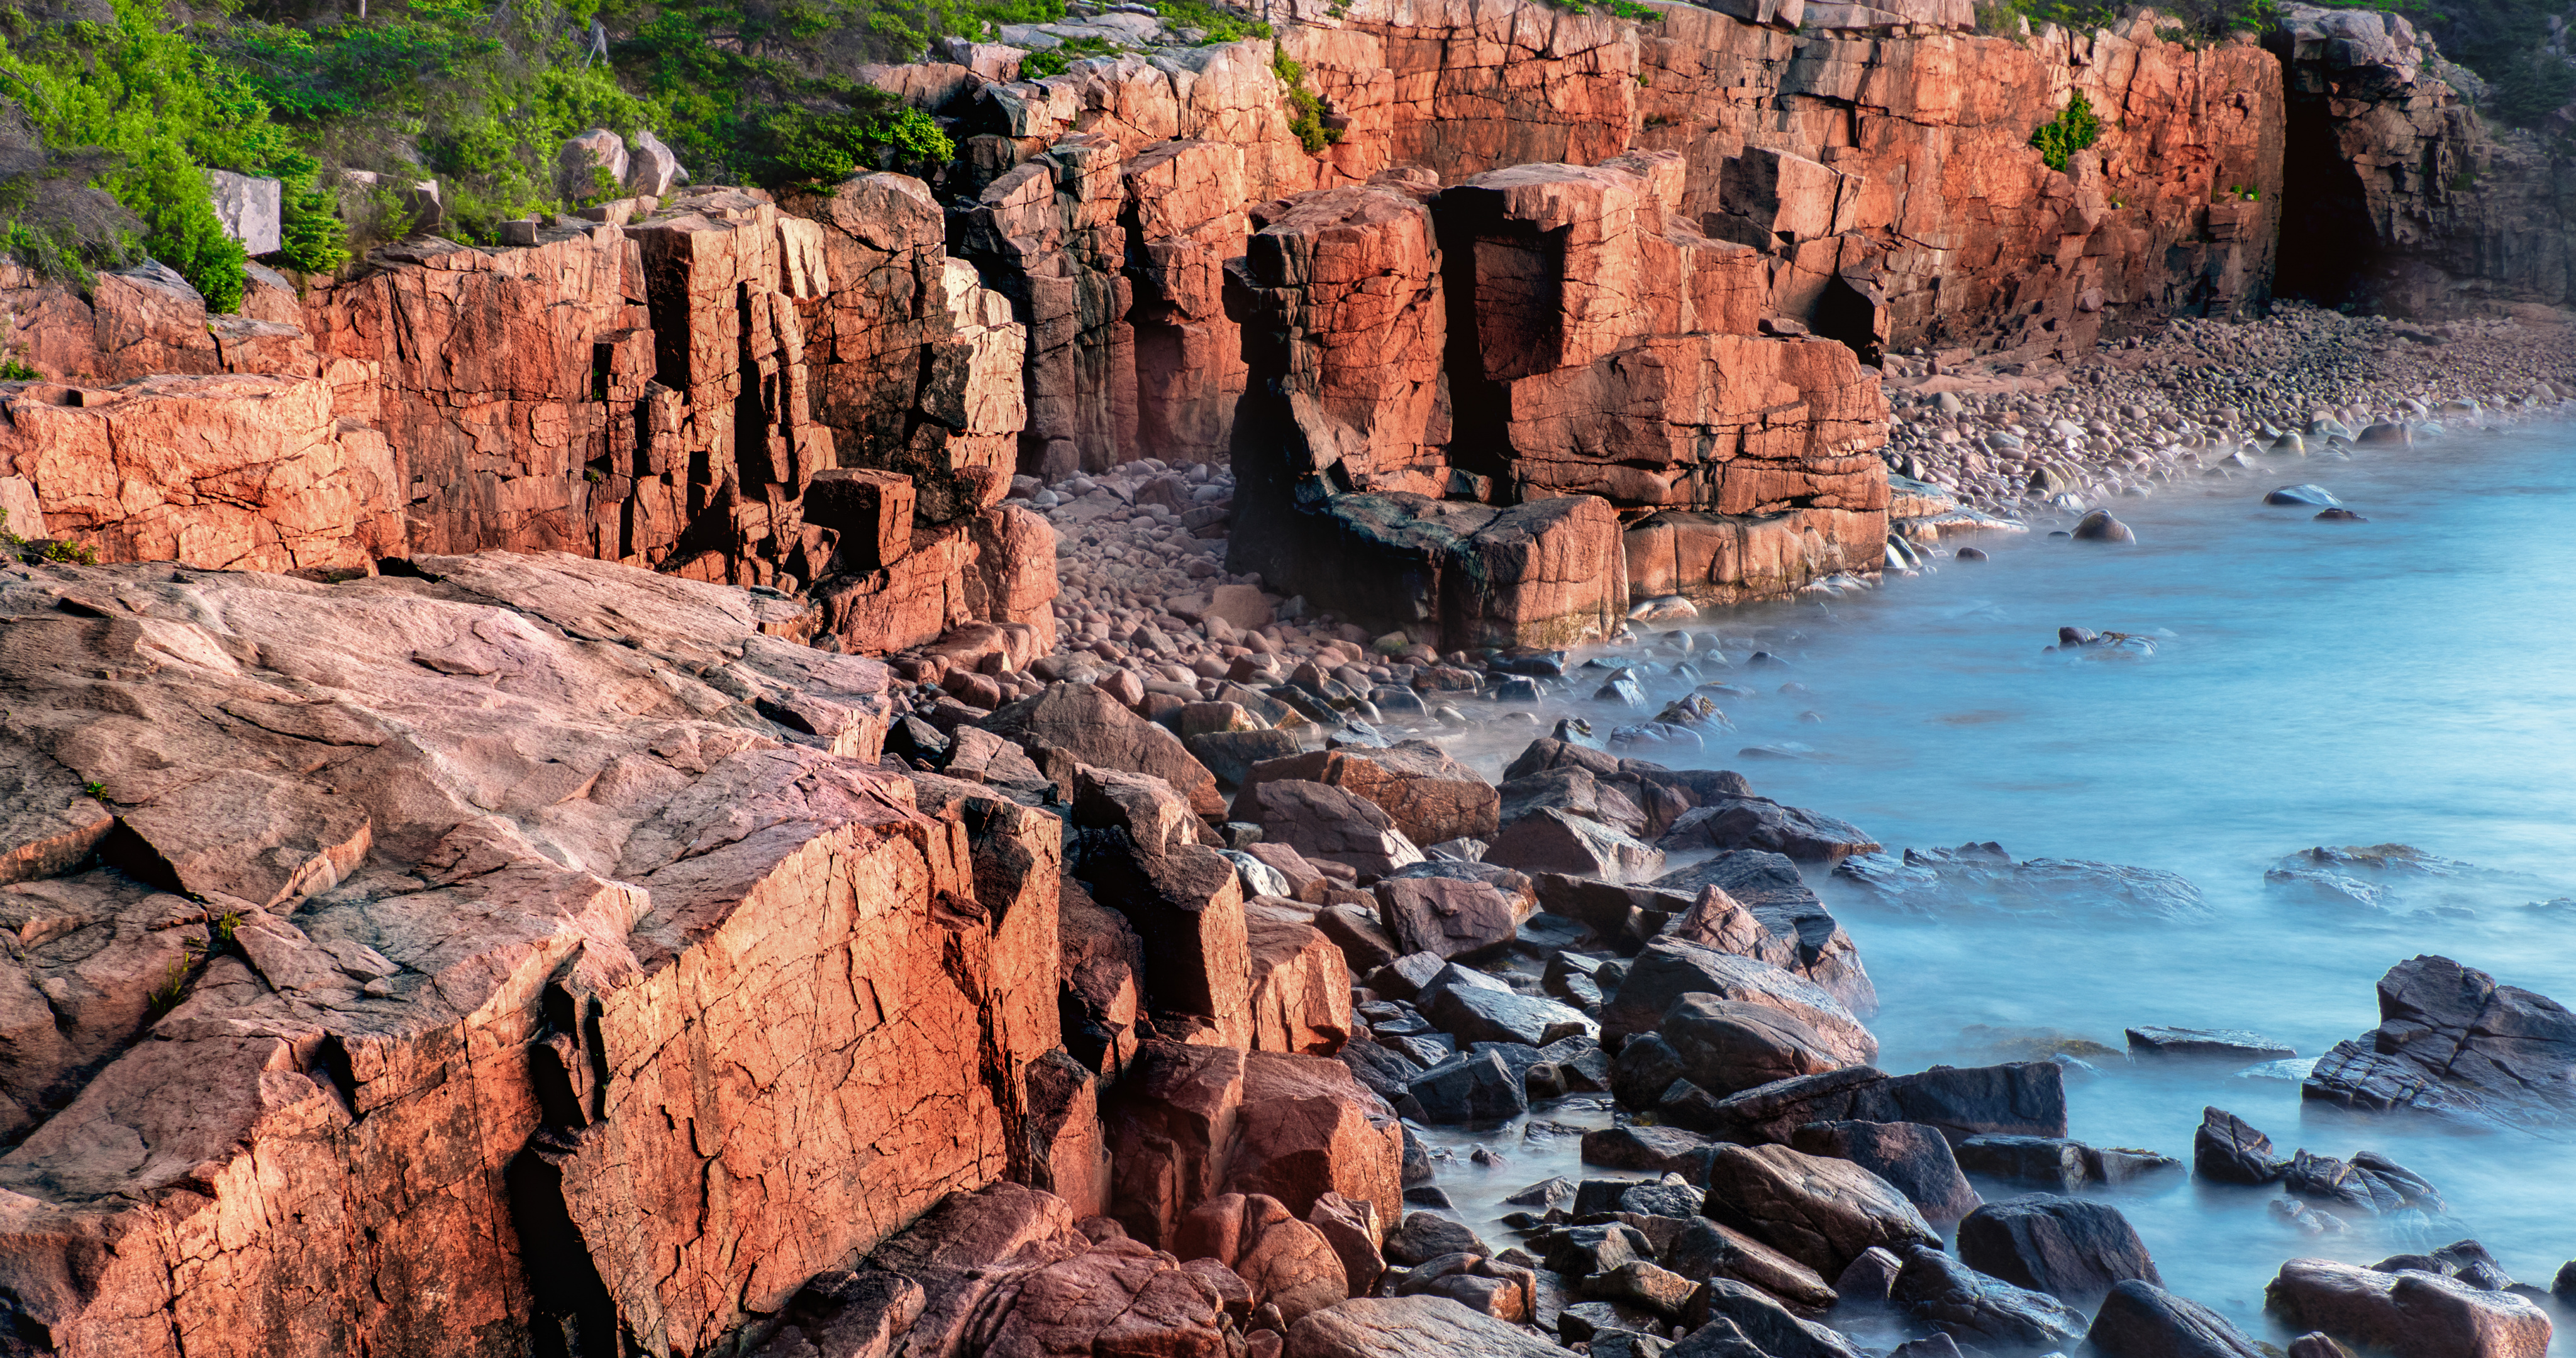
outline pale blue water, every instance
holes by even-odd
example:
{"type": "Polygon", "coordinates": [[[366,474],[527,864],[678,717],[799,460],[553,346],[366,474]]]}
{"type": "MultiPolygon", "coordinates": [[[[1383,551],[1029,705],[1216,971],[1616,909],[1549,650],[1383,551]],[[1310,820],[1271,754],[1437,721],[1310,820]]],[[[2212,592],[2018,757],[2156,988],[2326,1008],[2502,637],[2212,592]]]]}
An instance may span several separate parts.
{"type": "MultiPolygon", "coordinates": [[[[1742,770],[1764,794],[1854,820],[1892,850],[1996,839],[2015,855],[2096,859],[2167,869],[2189,877],[2216,910],[2216,922],[2184,925],[1910,919],[1855,901],[1817,878],[1857,942],[1883,1002],[1873,1025],[1892,1071],[1995,1059],[1960,1036],[1970,1024],[2054,1028],[2120,1048],[2124,1026],[2150,1023],[2258,1029],[2312,1056],[2376,1023],[2373,984],[2390,965],[2420,952],[2440,952],[2515,984],[2576,1004],[2576,915],[2526,908],[2576,887],[2576,437],[2558,429],[2459,434],[2423,448],[2279,463],[2259,480],[2199,481],[2112,506],[2141,539],[2122,549],[1992,536],[1970,540],[1993,555],[1862,594],[1710,618],[1718,636],[1757,636],[1794,667],[1714,675],[1765,691],[1725,705],[1739,728],[1700,762],[1742,770]],[[2305,846],[2401,842],[2487,869],[2406,902],[2446,913],[2384,917],[2280,900],[2263,890],[2264,868],[2305,846]],[[2043,654],[2061,624],[2158,635],[2155,657],[2133,662],[2043,654]],[[2311,510],[2263,507],[2263,490],[2302,480],[2326,485],[2369,523],[2313,523],[2311,510]],[[1785,739],[1816,747],[1813,763],[1745,760],[1737,747],[1785,739]]],[[[2472,1134],[2303,1106],[2294,1083],[2112,1064],[2070,1092],[2075,1136],[2187,1157],[2203,1104],[2224,1106],[2269,1132],[2281,1152],[2380,1150],[2433,1180],[2451,1207],[2429,1224],[2363,1222],[2346,1237],[2305,1238],[2264,1210],[2270,1191],[2200,1188],[2184,1174],[2110,1193],[2148,1241],[2168,1286],[2277,1341],[2261,1313],[2262,1285],[2292,1256],[2370,1260],[2475,1236],[2518,1278],[2544,1286],[2576,1249],[2576,1145],[2515,1133],[2472,1134]]],[[[1570,1166],[1521,1155],[1500,1191],[1570,1166]]]]}

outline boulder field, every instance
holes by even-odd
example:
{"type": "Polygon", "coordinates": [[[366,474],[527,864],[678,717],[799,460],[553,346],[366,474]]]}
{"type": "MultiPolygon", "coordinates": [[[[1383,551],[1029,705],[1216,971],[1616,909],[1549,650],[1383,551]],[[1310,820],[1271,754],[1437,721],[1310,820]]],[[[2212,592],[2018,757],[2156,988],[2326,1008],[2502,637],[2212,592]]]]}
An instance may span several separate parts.
{"type": "MultiPolygon", "coordinates": [[[[0,566],[0,1038],[0,1280],[14,1353],[79,1355],[573,1354],[1362,1354],[1651,1350],[1669,1335],[1740,1358],[1860,1352],[1837,1326],[1903,1327],[1923,1344],[2236,1354],[2258,1351],[2229,1319],[2172,1293],[2114,1199],[2077,1193],[2182,1169],[2175,1158],[2070,1140],[2063,1058],[1894,1073],[1877,1067],[1876,996],[1855,946],[1797,870],[1872,844],[1858,826],[1761,798],[1743,776],[1610,755],[1572,722],[1528,745],[1497,788],[1422,735],[1391,741],[1361,723],[1267,727],[1092,684],[1055,683],[981,716],[879,662],[794,641],[803,603],[564,553],[480,552],[338,582],[150,564],[0,566]],[[1530,1184],[1495,1244],[1451,1214],[1414,1126],[1467,1126],[1578,1104],[1613,1118],[1580,1138],[1587,1178],[1530,1184]],[[1219,776],[1178,730],[1281,735],[1289,748],[1219,776]]],[[[2382,981],[2382,1027],[2317,1064],[2308,1097],[2536,1124],[2562,1121],[2576,1030],[2552,1002],[2431,956],[2382,981]]],[[[2284,1324],[2436,1358],[2540,1354],[2549,1314],[2472,1239],[2372,1266],[2290,1259],[2268,1295],[2284,1324]]],[[[2439,1188],[2378,1153],[2279,1155],[2260,1129],[2210,1108],[2192,1153],[2205,1192],[2278,1191],[2271,1212],[2312,1236],[2370,1216],[2444,1213],[2439,1188]]],[[[2222,1032],[2133,1031],[2165,1061],[2269,1053],[2222,1032]]],[[[1295,682],[1240,692],[1247,704],[1328,703],[1295,682]]]]}

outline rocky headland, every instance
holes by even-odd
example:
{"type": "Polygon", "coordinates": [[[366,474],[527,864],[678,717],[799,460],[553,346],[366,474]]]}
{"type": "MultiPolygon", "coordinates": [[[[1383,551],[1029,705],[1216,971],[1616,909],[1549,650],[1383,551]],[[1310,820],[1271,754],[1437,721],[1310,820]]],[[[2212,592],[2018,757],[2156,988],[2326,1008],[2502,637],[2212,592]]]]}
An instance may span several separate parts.
{"type": "MultiPolygon", "coordinates": [[[[2205,909],[2172,874],[1966,848],[1894,857],[1863,828],[1709,765],[1725,685],[1778,659],[1704,623],[1735,603],[1865,587],[2014,530],[2119,536],[2118,507],[2188,477],[2299,480],[2314,461],[2568,414],[2576,355],[2554,153],[2486,129],[2402,17],[2291,7],[2271,37],[2194,38],[2147,11],[2094,30],[1982,34],[1965,4],[1639,4],[1596,15],[1515,0],[1288,4],[1271,39],[1202,44],[1129,7],[866,75],[958,134],[937,182],[880,172],[800,194],[654,182],[490,248],[415,237],[332,276],[260,272],[236,315],[155,264],[69,286],[11,267],[0,290],[32,380],[0,383],[0,923],[10,931],[0,1089],[0,1351],[37,1355],[1206,1355],[1636,1355],[2258,1354],[2241,1326],[2172,1290],[2117,1207],[2075,1190],[2185,1170],[2181,1158],[2069,1139],[2066,1056],[1883,1070],[1869,970],[1810,879],[1831,873],[1911,909],[2113,896],[2170,923],[2205,909]],[[1582,1110],[1581,1177],[1530,1183],[1502,1241],[1451,1212],[1423,1134],[1538,1109],[1582,1110]],[[2080,96],[2108,127],[2056,163],[2033,140],[2080,96]],[[2337,282],[2289,261],[2319,220],[2366,269],[2337,282]],[[1108,34],[1124,48],[1022,80],[1031,53],[1108,34]],[[1667,699],[1628,663],[1646,656],[1702,688],[1667,699]],[[1988,1203],[1967,1176],[2043,1191],[1988,1203]]],[[[2576,1111],[2576,1021],[2547,999],[2430,955],[2381,981],[2381,1023],[2306,1074],[2316,1103],[2547,1131],[2576,1111]]],[[[2372,1346],[2430,1358],[2540,1358],[2556,1303],[2467,1241],[2369,1266],[2289,1259],[2269,1295],[2301,1358],[2372,1346]]],[[[2441,1203],[2438,1186],[2380,1154],[2312,1155],[2211,1108],[2187,1172],[2263,1191],[2307,1235],[2441,1203]]],[[[2133,1031],[2142,1051],[2275,1057],[2226,1033],[2133,1031]]]]}

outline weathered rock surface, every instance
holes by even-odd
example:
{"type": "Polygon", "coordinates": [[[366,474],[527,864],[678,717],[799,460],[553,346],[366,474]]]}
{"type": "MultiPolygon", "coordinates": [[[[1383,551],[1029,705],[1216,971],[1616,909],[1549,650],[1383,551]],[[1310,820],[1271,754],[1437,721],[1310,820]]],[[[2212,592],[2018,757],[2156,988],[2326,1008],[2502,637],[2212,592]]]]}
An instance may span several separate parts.
{"type": "Polygon", "coordinates": [[[1938,1236],[1903,1194],[1852,1162],[1807,1155],[1784,1146],[1724,1147],[1711,1157],[1704,1215],[1759,1238],[1822,1276],[1838,1276],[1859,1254],[1872,1247],[1938,1243],[1938,1236]]]}
{"type": "Polygon", "coordinates": [[[1829,1120],[1796,1128],[1791,1145],[1803,1153],[1849,1160],[1889,1183],[1907,1196],[1930,1222],[1946,1226],[1977,1210],[1983,1202],[1965,1178],[1947,1140],[1936,1129],[1919,1124],[1829,1120]]]}
{"type": "Polygon", "coordinates": [[[617,1326],[698,1348],[787,1303],[804,1279],[870,1249],[944,1196],[1022,1169],[1029,1067],[1057,1044],[1055,822],[970,785],[877,772],[884,669],[764,636],[767,599],[570,556],[418,558],[424,576],[323,585],[274,576],[57,568],[0,581],[12,768],[27,770],[11,814],[17,900],[87,962],[30,954],[11,974],[59,992],[96,1026],[14,1074],[20,1134],[1,1161],[18,1283],[56,1343],[173,1353],[173,1315],[206,1352],[448,1347],[459,1333],[526,1334],[530,1326],[617,1326]],[[97,867],[65,839],[106,828],[82,815],[83,784],[95,784],[121,827],[97,867]],[[728,1129],[713,1159],[691,1128],[728,1129]]]}
{"type": "Polygon", "coordinates": [[[1877,1042],[1840,1002],[1815,985],[1766,962],[1675,938],[1658,938],[1639,954],[1601,1015],[1604,1036],[1621,1036],[1658,1027],[1676,1000],[1687,994],[1705,994],[1726,1000],[1772,1008],[1803,1024],[1821,1040],[1824,1052],[1849,1065],[1864,1065],[1877,1055],[1877,1042]]]}
{"type": "Polygon", "coordinates": [[[2291,1259],[2266,1289],[2266,1308],[2296,1328],[2321,1331],[2352,1344],[2411,1358],[2536,1358],[2547,1351],[2551,1332],[2550,1318],[2532,1301],[2511,1293],[2487,1291],[2438,1275],[2417,1271],[2384,1272],[2327,1260],[2291,1259]]]}
{"type": "Polygon", "coordinates": [[[2083,1337],[2087,1324],[2083,1313],[2044,1293],[2017,1287],[1980,1273],[1933,1246],[1911,1245],[1898,1250],[1905,1261],[1890,1295],[1894,1303],[1916,1318],[1963,1344],[1988,1349],[2046,1349],[2070,1347],[2083,1337]]]}
{"type": "Polygon", "coordinates": [[[1426,1353],[1475,1353],[1507,1358],[1553,1358],[1564,1350],[1506,1322],[1475,1311],[1445,1296],[1354,1299],[1305,1317],[1289,1330],[1284,1352],[1287,1358],[1417,1358],[1426,1353]]]}
{"type": "Polygon", "coordinates": [[[2115,1284],[2104,1299],[2085,1338],[2088,1346],[2105,1358],[2256,1358],[2265,1351],[2235,1326],[2209,1308],[2173,1294],[2152,1283],[2132,1280],[2115,1284]]]}
{"type": "Polygon", "coordinates": [[[2087,1308],[2095,1304],[2118,1283],[2133,1280],[2159,1285],[2163,1281],[2137,1232],[2112,1204],[2093,1200],[2034,1194],[1981,1206],[1959,1223],[1956,1242],[1959,1261],[1980,1272],[2087,1308]]]}
{"type": "Polygon", "coordinates": [[[2422,955],[2397,965],[2378,982],[2381,1026],[2360,1038],[2340,1043],[2319,1061],[2303,1085],[2303,1097],[2365,1110],[2409,1108],[2470,1120],[2539,1127],[2562,1125],[2576,1114],[2576,1017],[2547,997],[2495,982],[2491,976],[2438,956],[2422,955]]]}

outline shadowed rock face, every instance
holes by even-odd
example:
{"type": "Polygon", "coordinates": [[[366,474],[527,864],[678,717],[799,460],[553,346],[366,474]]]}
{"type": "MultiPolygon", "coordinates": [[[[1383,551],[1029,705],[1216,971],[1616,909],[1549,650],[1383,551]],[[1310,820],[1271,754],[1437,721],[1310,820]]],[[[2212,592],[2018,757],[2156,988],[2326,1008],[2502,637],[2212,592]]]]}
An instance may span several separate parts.
{"type": "Polygon", "coordinates": [[[1024,1068],[1056,1044],[1056,823],[972,786],[877,772],[884,669],[763,635],[773,603],[737,591],[569,557],[422,558],[429,576],[339,584],[128,567],[8,571],[0,580],[0,758],[13,780],[0,911],[29,945],[0,970],[12,1030],[59,1039],[13,1043],[0,1180],[1,1277],[19,1317],[66,1351],[190,1353],[524,1352],[532,1326],[626,1333],[651,1352],[698,1351],[940,1200],[1021,1167],[1024,1068]]]}

